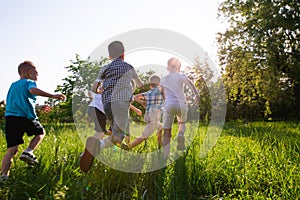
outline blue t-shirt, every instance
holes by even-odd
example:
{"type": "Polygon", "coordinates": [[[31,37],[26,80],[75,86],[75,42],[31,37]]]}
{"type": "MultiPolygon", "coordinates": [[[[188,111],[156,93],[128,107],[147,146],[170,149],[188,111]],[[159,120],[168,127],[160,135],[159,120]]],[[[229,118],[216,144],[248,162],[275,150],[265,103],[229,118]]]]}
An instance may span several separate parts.
{"type": "Polygon", "coordinates": [[[28,79],[21,79],[11,84],[6,100],[6,105],[5,116],[15,116],[24,117],[30,120],[36,119],[37,117],[35,110],[36,99],[36,95],[31,94],[29,90],[32,88],[36,88],[37,87],[35,81],[28,79]]]}

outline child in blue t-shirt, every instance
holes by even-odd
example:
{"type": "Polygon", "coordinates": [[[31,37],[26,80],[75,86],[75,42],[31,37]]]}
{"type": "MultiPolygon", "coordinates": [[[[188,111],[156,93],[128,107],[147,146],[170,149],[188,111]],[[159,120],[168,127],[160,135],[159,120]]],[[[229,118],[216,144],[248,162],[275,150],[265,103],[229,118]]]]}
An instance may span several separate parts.
{"type": "MultiPolygon", "coordinates": [[[[7,151],[2,161],[1,174],[0,179],[4,180],[9,177],[9,172],[14,156],[17,154],[19,145],[24,143],[23,137],[25,132],[26,132],[28,136],[34,136],[31,141],[27,149],[21,154],[20,159],[31,165],[38,163],[36,156],[33,153],[34,149],[41,143],[45,135],[45,131],[43,127],[37,119],[37,116],[35,111],[36,101],[36,96],[42,96],[62,100],[66,99],[64,94],[51,94],[37,88],[36,84],[38,73],[33,63],[29,61],[25,61],[18,66],[18,72],[20,76],[20,80],[12,83],[8,92],[6,101],[5,120],[5,133],[7,145],[7,151]]],[[[45,105],[41,107],[44,111],[49,112],[51,107],[45,105]]]]}

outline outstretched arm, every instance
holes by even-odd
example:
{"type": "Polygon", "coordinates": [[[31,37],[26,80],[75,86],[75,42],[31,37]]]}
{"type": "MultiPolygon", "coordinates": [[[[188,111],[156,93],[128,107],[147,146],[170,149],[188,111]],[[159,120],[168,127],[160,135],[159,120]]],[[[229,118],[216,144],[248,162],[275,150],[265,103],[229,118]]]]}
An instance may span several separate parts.
{"type": "Polygon", "coordinates": [[[145,101],[142,93],[138,94],[134,96],[134,101],[138,102],[140,104],[145,108],[146,108],[146,102],[145,101]]]}
{"type": "Polygon", "coordinates": [[[36,88],[32,88],[28,91],[30,91],[30,93],[36,95],[46,97],[52,98],[60,100],[65,100],[66,96],[63,94],[51,94],[44,91],[40,89],[36,88]]]}
{"type": "Polygon", "coordinates": [[[139,77],[136,72],[134,72],[133,79],[135,82],[137,87],[141,87],[143,84],[143,83],[139,77]]]}
{"type": "Polygon", "coordinates": [[[135,112],[138,116],[142,116],[142,111],[131,104],[130,105],[130,109],[135,112]]]}
{"type": "Polygon", "coordinates": [[[191,88],[194,93],[195,93],[195,94],[198,101],[200,97],[199,98],[199,93],[194,85],[190,79],[185,76],[186,81],[186,85],[187,84],[189,88],[191,88]]]}

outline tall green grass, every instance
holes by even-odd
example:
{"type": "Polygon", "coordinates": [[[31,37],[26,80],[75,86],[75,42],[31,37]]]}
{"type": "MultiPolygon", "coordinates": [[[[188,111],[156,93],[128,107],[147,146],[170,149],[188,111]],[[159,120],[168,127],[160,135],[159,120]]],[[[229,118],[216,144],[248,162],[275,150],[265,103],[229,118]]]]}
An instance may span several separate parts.
{"type": "MultiPolygon", "coordinates": [[[[74,199],[166,199],[275,199],[300,199],[300,185],[300,155],[300,125],[296,122],[269,122],[235,123],[225,123],[222,134],[214,148],[204,157],[200,157],[201,151],[207,128],[202,126],[193,133],[187,133],[195,136],[191,144],[179,159],[166,167],[152,172],[142,173],[126,173],[111,168],[96,160],[91,171],[87,174],[82,173],[79,168],[79,155],[83,150],[84,146],[77,133],[75,127],[71,125],[57,124],[45,125],[47,135],[43,142],[35,152],[39,159],[39,165],[33,168],[28,166],[16,157],[11,170],[11,175],[8,181],[0,183],[0,199],[74,199]]],[[[147,152],[155,150],[158,146],[154,137],[132,151],[139,152],[147,152]]],[[[5,138],[2,133],[0,136],[1,158],[3,157],[6,147],[5,138]]],[[[30,138],[25,137],[25,144],[20,146],[20,153],[27,145],[30,138]]],[[[142,128],[133,127],[132,132],[141,132],[142,128]]],[[[92,129],[87,131],[93,134],[92,129]]]]}

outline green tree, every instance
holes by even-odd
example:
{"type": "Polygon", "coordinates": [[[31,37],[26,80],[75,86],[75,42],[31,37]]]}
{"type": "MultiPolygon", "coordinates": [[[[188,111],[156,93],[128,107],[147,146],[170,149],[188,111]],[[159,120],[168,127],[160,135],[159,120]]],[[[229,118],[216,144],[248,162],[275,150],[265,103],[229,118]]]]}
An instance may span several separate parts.
{"type": "Polygon", "coordinates": [[[190,99],[188,102],[190,107],[193,109],[189,109],[189,115],[195,116],[199,116],[196,114],[200,112],[200,119],[203,120],[209,121],[210,120],[211,112],[211,101],[210,90],[212,86],[213,71],[210,69],[209,64],[208,56],[207,55],[202,59],[198,58],[200,57],[195,58],[195,62],[193,66],[189,66],[185,68],[183,72],[187,75],[187,76],[194,84],[198,91],[200,96],[200,100],[197,105],[192,105],[194,94],[193,95],[190,88],[185,88],[186,92],[188,95],[190,99]]]}
{"type": "MultiPolygon", "coordinates": [[[[261,116],[266,117],[278,116],[280,111],[286,109],[286,104],[292,105],[286,113],[294,113],[300,119],[300,60],[299,39],[300,33],[299,24],[300,2],[295,0],[226,0],[219,6],[219,15],[227,19],[230,26],[224,33],[220,33],[218,37],[219,51],[219,59],[221,64],[224,68],[223,75],[225,84],[228,90],[228,99],[232,107],[241,110],[240,114],[251,113],[252,117],[257,117],[261,116]]],[[[287,114],[283,117],[290,117],[287,114]]]]}
{"type": "Polygon", "coordinates": [[[63,79],[63,84],[57,86],[55,92],[60,92],[66,95],[66,101],[58,103],[50,99],[46,102],[54,107],[54,108],[48,116],[51,122],[57,120],[61,122],[73,122],[73,115],[86,115],[86,108],[89,102],[88,90],[91,90],[91,86],[95,81],[101,67],[108,62],[108,58],[103,58],[99,61],[84,60],[78,55],[76,55],[76,61],[71,60],[71,64],[68,66],[66,68],[69,74],[67,77],[63,79]]]}

